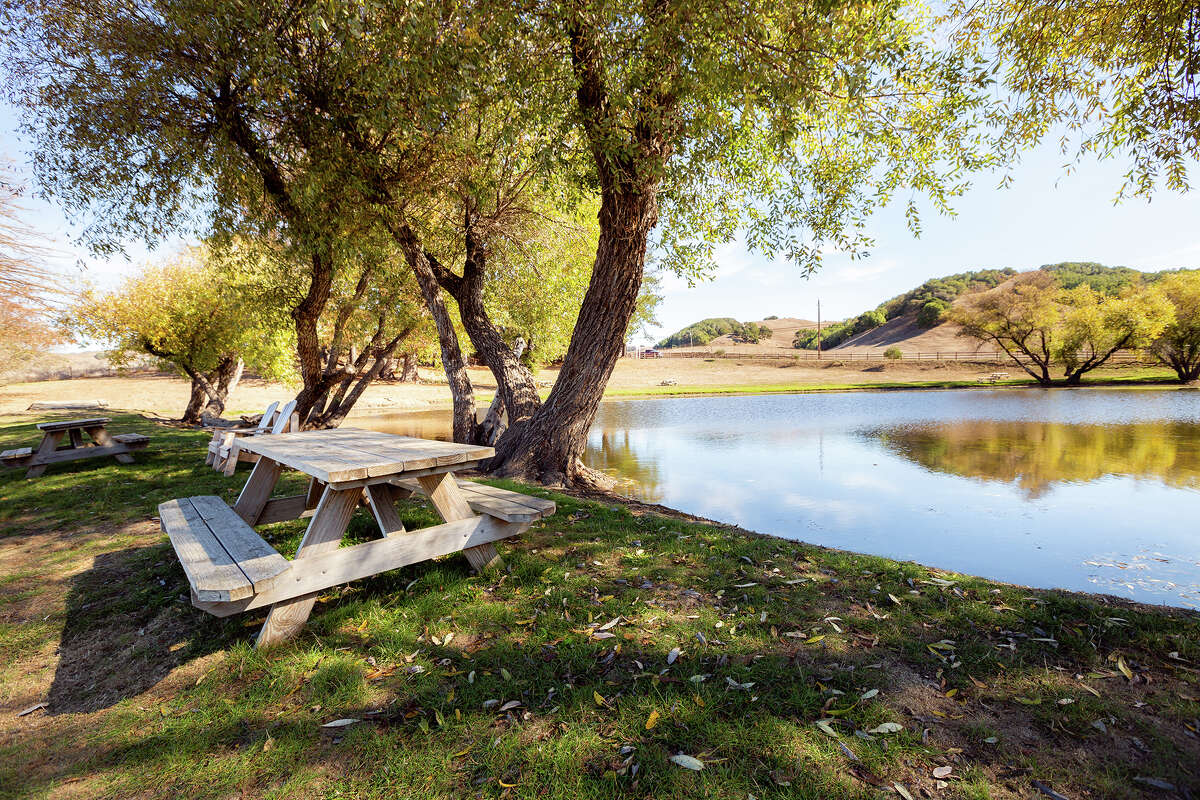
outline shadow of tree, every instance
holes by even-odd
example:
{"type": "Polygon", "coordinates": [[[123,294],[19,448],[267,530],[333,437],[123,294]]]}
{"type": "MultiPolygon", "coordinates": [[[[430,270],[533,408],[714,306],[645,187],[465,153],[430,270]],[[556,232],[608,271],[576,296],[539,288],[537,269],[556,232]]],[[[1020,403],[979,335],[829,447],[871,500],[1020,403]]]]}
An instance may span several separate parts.
{"type": "Polygon", "coordinates": [[[178,666],[222,648],[235,636],[240,625],[216,619],[191,607],[188,598],[188,587],[168,544],[111,551],[96,556],[92,568],[73,577],[66,598],[65,622],[59,647],[59,660],[47,701],[50,715],[97,711],[149,690],[178,666]]]}

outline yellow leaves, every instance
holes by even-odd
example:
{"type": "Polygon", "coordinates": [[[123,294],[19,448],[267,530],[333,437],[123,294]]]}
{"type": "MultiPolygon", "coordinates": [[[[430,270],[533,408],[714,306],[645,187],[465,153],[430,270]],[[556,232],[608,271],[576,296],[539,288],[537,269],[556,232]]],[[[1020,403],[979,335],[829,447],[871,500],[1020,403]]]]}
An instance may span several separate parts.
{"type": "Polygon", "coordinates": [[[1132,671],[1122,657],[1118,656],[1117,663],[1117,667],[1121,674],[1125,676],[1128,681],[1133,681],[1134,675],[1132,671]]]}
{"type": "Polygon", "coordinates": [[[596,705],[600,707],[607,707],[608,705],[606,699],[597,691],[593,691],[593,698],[596,705]]]}
{"type": "Polygon", "coordinates": [[[645,730],[652,730],[657,724],[660,718],[659,712],[657,710],[653,710],[650,714],[645,723],[645,730]]]}

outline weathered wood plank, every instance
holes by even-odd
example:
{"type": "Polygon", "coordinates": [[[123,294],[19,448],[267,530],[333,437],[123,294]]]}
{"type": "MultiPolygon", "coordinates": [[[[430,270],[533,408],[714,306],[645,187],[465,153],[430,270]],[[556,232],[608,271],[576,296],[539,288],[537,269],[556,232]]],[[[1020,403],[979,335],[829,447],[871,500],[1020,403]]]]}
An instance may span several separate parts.
{"type": "MultiPolygon", "coordinates": [[[[360,489],[339,491],[327,487],[306,532],[305,536],[292,563],[292,569],[308,559],[336,549],[357,506],[361,493],[360,489]]],[[[255,647],[261,648],[293,636],[300,631],[308,618],[316,598],[316,594],[308,593],[294,594],[289,591],[288,600],[273,605],[260,632],[255,647]]]]}
{"type": "Polygon", "coordinates": [[[49,430],[44,433],[43,439],[32,459],[30,468],[26,472],[26,478],[37,477],[44,473],[47,463],[43,459],[56,452],[59,444],[66,433],[62,430],[49,430]]]}
{"type": "Polygon", "coordinates": [[[256,525],[263,525],[302,518],[312,514],[312,509],[307,506],[307,497],[304,493],[287,497],[273,498],[268,500],[258,518],[256,525]]]}
{"type": "Polygon", "coordinates": [[[114,443],[108,446],[95,446],[79,448],[65,448],[45,455],[35,454],[32,459],[33,464],[42,466],[80,460],[110,456],[115,457],[123,454],[127,456],[131,450],[128,446],[114,443]]]}
{"type": "MultiPolygon", "coordinates": [[[[120,446],[114,440],[111,435],[103,425],[97,425],[84,428],[85,431],[99,447],[113,447],[120,446]]],[[[118,462],[128,464],[134,463],[134,458],[128,453],[128,447],[122,446],[122,450],[111,454],[118,462]]]]}
{"type": "Polygon", "coordinates": [[[198,496],[190,498],[192,505],[204,520],[208,527],[252,585],[256,593],[270,588],[278,577],[289,569],[290,563],[264,540],[222,500],[215,496],[198,496]]]}
{"type": "Polygon", "coordinates": [[[372,512],[382,533],[385,537],[397,534],[405,533],[405,528],[395,507],[395,502],[403,491],[400,487],[385,483],[368,486],[365,490],[369,499],[372,512]]]}
{"type": "Polygon", "coordinates": [[[168,535],[191,586],[200,600],[211,602],[227,602],[247,598],[253,594],[253,585],[218,540],[188,498],[163,502],[158,508],[162,530],[168,535]]]}
{"type": "MultiPolygon", "coordinates": [[[[417,480],[439,514],[447,522],[470,518],[474,513],[466,499],[458,488],[457,480],[451,472],[436,476],[423,476],[417,480]]],[[[465,549],[464,554],[471,565],[478,573],[500,564],[500,558],[491,542],[465,549]]]]}
{"type": "Polygon", "coordinates": [[[252,526],[258,523],[259,518],[277,483],[282,471],[282,465],[267,458],[261,458],[255,465],[247,482],[233,507],[236,513],[248,524],[252,526]]]}
{"type": "Polygon", "coordinates": [[[340,548],[301,560],[297,558],[292,564],[292,569],[268,592],[234,603],[210,603],[192,602],[196,606],[217,616],[225,616],[271,604],[279,604],[297,597],[308,597],[332,587],[456,552],[494,548],[492,543],[522,533],[528,526],[516,523],[505,523],[490,517],[477,516],[400,535],[375,540],[350,547],[340,548]]]}
{"type": "Polygon", "coordinates": [[[36,427],[44,432],[64,430],[72,428],[83,428],[106,425],[107,423],[111,422],[111,418],[103,417],[98,418],[90,418],[66,420],[54,421],[42,423],[38,423],[36,427]]]}
{"type": "MultiPolygon", "coordinates": [[[[555,512],[556,506],[552,501],[469,481],[458,479],[458,487],[475,513],[486,514],[511,522],[522,522],[531,523],[551,515],[555,512]]],[[[392,484],[414,491],[423,492],[417,479],[397,479],[392,484]]]]}

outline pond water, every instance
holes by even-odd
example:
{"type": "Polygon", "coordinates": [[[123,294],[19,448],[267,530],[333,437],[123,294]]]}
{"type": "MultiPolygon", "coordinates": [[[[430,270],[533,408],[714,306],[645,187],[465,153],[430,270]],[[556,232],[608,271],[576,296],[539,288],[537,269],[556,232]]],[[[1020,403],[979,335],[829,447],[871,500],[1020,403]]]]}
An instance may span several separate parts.
{"type": "MultiPolygon", "coordinates": [[[[587,462],[626,481],[624,493],[694,514],[787,538],[920,563],[1025,585],[1105,592],[1147,602],[1200,608],[1200,390],[1081,389],[865,392],[605,401],[590,436],[587,462]]],[[[445,414],[385,415],[351,424],[444,439],[449,425],[445,414]]]]}

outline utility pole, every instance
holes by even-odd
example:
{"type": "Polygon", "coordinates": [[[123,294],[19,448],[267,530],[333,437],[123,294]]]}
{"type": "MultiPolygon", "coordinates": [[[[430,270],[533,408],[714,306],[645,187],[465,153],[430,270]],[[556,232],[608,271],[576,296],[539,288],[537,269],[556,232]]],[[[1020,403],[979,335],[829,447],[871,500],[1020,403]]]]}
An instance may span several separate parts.
{"type": "Polygon", "coordinates": [[[821,358],[821,318],[820,301],[818,297],[817,306],[817,357],[819,361],[821,358]]]}

